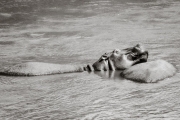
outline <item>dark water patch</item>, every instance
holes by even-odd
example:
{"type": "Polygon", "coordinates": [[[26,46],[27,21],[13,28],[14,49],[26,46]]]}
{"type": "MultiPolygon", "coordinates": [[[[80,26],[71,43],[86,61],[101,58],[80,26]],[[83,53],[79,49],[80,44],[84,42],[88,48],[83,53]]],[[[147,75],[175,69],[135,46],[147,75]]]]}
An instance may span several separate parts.
{"type": "Polygon", "coordinates": [[[12,14],[11,16],[0,20],[0,24],[6,24],[4,23],[12,25],[13,24],[24,23],[25,24],[30,23],[36,21],[37,17],[37,16],[31,14],[23,13],[14,13],[16,14],[12,14]]]}
{"type": "Polygon", "coordinates": [[[14,12],[12,13],[21,12],[31,12],[38,8],[38,1],[36,0],[1,0],[0,3],[0,7],[2,12],[12,12],[10,13],[14,12]]]}
{"type": "Polygon", "coordinates": [[[153,47],[157,47],[155,46],[161,45],[161,46],[165,44],[166,45],[179,45],[179,43],[180,39],[173,39],[165,40],[165,39],[161,41],[162,40],[158,40],[154,39],[155,40],[148,41],[147,45],[151,45],[153,47]]]}
{"type": "Polygon", "coordinates": [[[139,21],[147,23],[145,24],[149,23],[153,24],[157,24],[161,23],[161,24],[166,22],[166,21],[170,19],[170,17],[162,14],[160,13],[155,12],[151,12],[147,13],[149,15],[147,16],[148,15],[145,16],[143,12],[139,12],[137,13],[132,13],[125,15],[125,17],[124,18],[128,20],[135,21],[139,21]]]}
{"type": "Polygon", "coordinates": [[[20,12],[24,12],[28,13],[41,10],[45,8],[53,8],[51,7],[64,8],[62,9],[73,7],[78,7],[82,5],[84,5],[90,2],[87,2],[91,0],[20,0],[8,1],[4,0],[0,2],[0,7],[3,12],[14,12],[12,13],[20,12]]]}
{"type": "Polygon", "coordinates": [[[21,57],[22,61],[26,62],[31,61],[35,61],[36,57],[34,56],[23,56],[25,57],[21,57]]]}
{"type": "Polygon", "coordinates": [[[142,13],[131,13],[133,14],[129,14],[129,16],[134,17],[142,16],[142,13]]]}
{"type": "Polygon", "coordinates": [[[166,20],[172,17],[168,16],[166,16],[160,13],[155,12],[151,14],[154,15],[151,17],[156,18],[157,18],[166,20]]]}
{"type": "Polygon", "coordinates": [[[5,24],[0,24],[0,28],[6,29],[7,28],[11,27],[13,25],[5,24]]]}
{"type": "MultiPolygon", "coordinates": [[[[32,36],[28,35],[30,34],[24,33],[20,35],[18,34],[14,34],[0,35],[1,39],[2,38],[10,39],[22,37],[26,37],[27,38],[32,36]]],[[[9,25],[9,27],[10,27],[10,26],[9,25]]],[[[11,25],[11,27],[12,27],[12,26],[11,25]]]]}
{"type": "Polygon", "coordinates": [[[78,31],[68,31],[58,32],[55,31],[51,32],[38,32],[34,34],[45,34],[42,36],[47,37],[52,37],[65,36],[73,36],[79,33],[78,31]]]}
{"type": "Polygon", "coordinates": [[[53,8],[55,9],[48,8],[44,8],[40,10],[39,9],[38,15],[41,16],[53,16],[51,17],[56,16],[56,17],[59,16],[61,17],[59,19],[67,18],[74,17],[72,18],[76,17],[81,18],[87,17],[91,17],[95,15],[96,15],[96,13],[92,11],[88,11],[88,10],[85,11],[81,9],[75,8],[63,8],[65,9],[59,8],[53,8]]]}
{"type": "MultiPolygon", "coordinates": [[[[156,2],[158,0],[113,0],[112,2],[116,3],[117,5],[117,3],[122,4],[135,3],[145,3],[156,2]]],[[[107,0],[110,1],[112,0],[107,0]]]]}
{"type": "Polygon", "coordinates": [[[170,3],[166,1],[165,2],[161,2],[155,1],[157,2],[147,3],[140,6],[144,8],[157,9],[162,9],[170,7],[173,3],[170,3]]]}
{"type": "Polygon", "coordinates": [[[158,19],[145,19],[147,20],[142,20],[147,24],[157,24],[162,23],[162,21],[158,19]]]}
{"type": "Polygon", "coordinates": [[[165,22],[168,24],[174,24],[175,25],[180,24],[180,20],[173,20],[175,21],[171,21],[165,22]]]}
{"type": "MultiPolygon", "coordinates": [[[[178,48],[179,47],[179,43],[177,40],[177,44],[175,40],[174,42],[172,41],[166,41],[168,42],[160,43],[154,43],[154,46],[153,43],[151,49],[164,50],[174,48],[178,48]]],[[[150,42],[149,44],[151,44],[150,42]]],[[[172,50],[171,52],[173,52],[172,50]]]]}
{"type": "MultiPolygon", "coordinates": [[[[121,23],[127,24],[127,21],[123,19],[115,19],[117,20],[112,20],[113,23],[118,23],[116,24],[120,23],[123,24],[121,23]]],[[[125,17],[125,19],[126,19],[126,18],[125,17]]]]}
{"type": "Polygon", "coordinates": [[[15,41],[0,41],[0,45],[11,45],[15,44],[15,41]]]}
{"type": "Polygon", "coordinates": [[[142,15],[142,13],[132,13],[125,15],[124,18],[126,20],[135,21],[133,22],[138,21],[139,21],[139,17],[143,16],[142,15]]]}
{"type": "Polygon", "coordinates": [[[168,48],[170,46],[166,44],[162,44],[160,45],[156,45],[152,48],[155,49],[161,49],[168,48]]]}
{"type": "Polygon", "coordinates": [[[83,5],[88,3],[90,3],[88,2],[92,0],[45,0],[43,1],[39,1],[39,6],[42,7],[53,7],[51,6],[58,7],[74,7],[83,5]]]}
{"type": "Polygon", "coordinates": [[[13,14],[5,13],[0,13],[0,21],[2,21],[7,19],[11,17],[12,15],[13,14]]]}

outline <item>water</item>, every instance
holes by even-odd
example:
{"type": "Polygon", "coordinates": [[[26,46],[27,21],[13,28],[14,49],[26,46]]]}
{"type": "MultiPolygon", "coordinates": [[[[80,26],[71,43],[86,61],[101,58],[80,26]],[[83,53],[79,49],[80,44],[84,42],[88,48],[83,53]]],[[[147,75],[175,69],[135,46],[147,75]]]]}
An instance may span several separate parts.
{"type": "Polygon", "coordinates": [[[157,83],[149,84],[144,84],[138,83],[124,79],[119,76],[119,72],[100,72],[90,73],[86,72],[34,77],[16,77],[0,76],[0,119],[7,119],[11,120],[20,119],[35,119],[33,120],[42,119],[82,119],[87,120],[92,119],[96,120],[102,119],[106,120],[113,119],[121,119],[125,120],[140,119],[155,119],[159,120],[164,119],[180,119],[180,84],[179,80],[180,40],[180,2],[177,0],[88,0],[48,0],[33,2],[28,2],[22,3],[7,1],[2,0],[0,7],[0,68],[24,62],[33,61],[67,64],[86,64],[95,62],[103,53],[108,52],[116,48],[122,49],[140,43],[144,44],[150,53],[149,60],[164,59],[173,64],[177,69],[177,74],[173,77],[157,83]]]}

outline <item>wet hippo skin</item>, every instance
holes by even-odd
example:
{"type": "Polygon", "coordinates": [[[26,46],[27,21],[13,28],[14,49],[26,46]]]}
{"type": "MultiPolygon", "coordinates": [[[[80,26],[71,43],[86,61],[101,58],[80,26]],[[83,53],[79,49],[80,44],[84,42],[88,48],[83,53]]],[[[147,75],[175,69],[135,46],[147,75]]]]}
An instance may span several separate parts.
{"type": "Polygon", "coordinates": [[[139,82],[150,83],[157,82],[166,78],[171,77],[176,73],[176,68],[171,64],[164,60],[157,60],[155,61],[154,61],[143,63],[136,65],[133,66],[125,70],[121,73],[121,76],[127,79],[128,79],[139,82]]]}

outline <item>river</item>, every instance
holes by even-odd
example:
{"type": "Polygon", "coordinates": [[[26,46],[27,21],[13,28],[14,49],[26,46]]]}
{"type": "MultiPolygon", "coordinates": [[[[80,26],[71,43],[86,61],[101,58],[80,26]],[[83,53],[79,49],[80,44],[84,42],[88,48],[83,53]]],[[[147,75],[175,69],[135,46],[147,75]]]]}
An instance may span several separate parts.
{"type": "Polygon", "coordinates": [[[177,75],[159,82],[146,84],[134,82],[120,77],[118,72],[87,72],[62,74],[45,76],[29,77],[0,76],[0,119],[17,120],[73,120],[143,120],[178,120],[180,117],[180,65],[180,47],[180,1],[176,0],[41,0],[27,0],[24,2],[17,0],[14,2],[2,0],[0,7],[0,69],[19,63],[32,61],[65,64],[86,64],[95,62],[101,55],[116,48],[121,49],[141,43],[149,50],[149,61],[159,59],[163,59],[173,64],[177,69],[177,75]]]}

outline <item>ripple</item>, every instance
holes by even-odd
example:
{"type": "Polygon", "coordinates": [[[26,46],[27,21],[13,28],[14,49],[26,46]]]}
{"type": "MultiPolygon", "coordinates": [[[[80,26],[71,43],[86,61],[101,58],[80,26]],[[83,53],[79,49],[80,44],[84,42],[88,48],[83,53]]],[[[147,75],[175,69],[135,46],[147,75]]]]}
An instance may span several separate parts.
{"type": "Polygon", "coordinates": [[[29,77],[14,77],[0,76],[0,119],[83,119],[108,119],[126,119],[180,119],[180,98],[179,65],[180,57],[179,53],[180,39],[179,15],[180,11],[179,7],[180,1],[171,1],[165,0],[161,1],[153,0],[123,0],[119,1],[115,0],[102,0],[98,1],[94,0],[88,1],[69,0],[65,1],[59,0],[47,0],[45,1],[40,1],[31,7],[27,7],[35,3],[26,2],[20,3],[22,7],[10,6],[11,7],[3,6],[0,7],[4,12],[0,14],[0,31],[1,29],[0,38],[1,55],[0,62],[1,68],[17,63],[32,61],[67,64],[86,64],[95,62],[103,53],[110,51],[115,48],[122,49],[140,43],[144,44],[149,51],[149,61],[159,59],[164,59],[175,65],[179,71],[174,77],[152,84],[142,84],[127,80],[119,76],[121,71],[109,72],[110,71],[98,72],[88,72],[65,74],[47,76],[29,77]]]}

